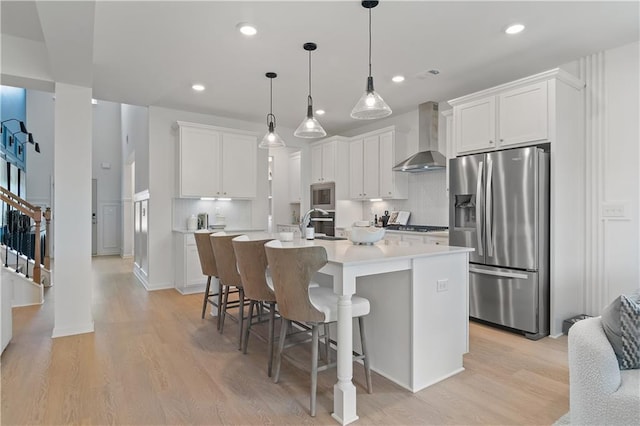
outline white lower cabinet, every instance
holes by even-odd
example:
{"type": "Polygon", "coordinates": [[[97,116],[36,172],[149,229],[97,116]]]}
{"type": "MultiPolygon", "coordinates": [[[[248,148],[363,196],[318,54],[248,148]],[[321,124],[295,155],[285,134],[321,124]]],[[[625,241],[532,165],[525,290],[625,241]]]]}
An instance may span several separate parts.
{"type": "Polygon", "coordinates": [[[448,245],[448,235],[446,232],[428,233],[429,234],[410,233],[403,231],[386,231],[384,239],[390,241],[400,241],[429,244],[440,245],[448,245]]]}
{"type": "Polygon", "coordinates": [[[192,233],[182,234],[184,233],[174,233],[174,252],[176,260],[175,263],[175,288],[182,294],[189,294],[203,292],[205,288],[207,277],[202,274],[202,272],[194,236],[192,233]]]}

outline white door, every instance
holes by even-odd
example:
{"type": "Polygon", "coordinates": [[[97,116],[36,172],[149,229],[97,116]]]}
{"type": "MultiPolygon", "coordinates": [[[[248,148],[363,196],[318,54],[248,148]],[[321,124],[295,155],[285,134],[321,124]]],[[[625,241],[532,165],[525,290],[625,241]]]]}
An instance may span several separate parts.
{"type": "Polygon", "coordinates": [[[379,177],[380,173],[379,154],[379,148],[378,135],[364,139],[363,147],[363,198],[367,199],[374,198],[378,198],[380,194],[379,177]]]}
{"type": "Polygon", "coordinates": [[[256,156],[257,144],[256,138],[252,136],[236,134],[223,133],[222,160],[221,166],[222,170],[222,193],[218,195],[223,197],[256,198],[257,178],[256,170],[257,166],[256,156]]]}
{"type": "Polygon", "coordinates": [[[180,127],[180,195],[184,197],[209,197],[218,196],[219,179],[220,155],[220,133],[206,129],[196,128],[180,127]]]}
{"type": "Polygon", "coordinates": [[[349,161],[350,165],[349,170],[349,196],[353,199],[363,199],[363,140],[361,139],[349,143],[349,161]]]}

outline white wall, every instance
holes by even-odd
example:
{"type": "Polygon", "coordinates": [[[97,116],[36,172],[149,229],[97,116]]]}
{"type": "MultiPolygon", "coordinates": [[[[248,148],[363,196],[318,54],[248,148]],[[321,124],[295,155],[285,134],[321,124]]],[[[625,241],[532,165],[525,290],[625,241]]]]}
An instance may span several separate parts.
{"type": "Polygon", "coordinates": [[[136,164],[135,171],[135,184],[134,193],[138,193],[149,189],[149,143],[148,108],[134,105],[122,104],[121,111],[121,120],[122,132],[121,136],[123,147],[123,163],[128,164],[135,160],[136,164]]]}
{"type": "Polygon", "coordinates": [[[604,250],[605,282],[607,292],[604,304],[608,303],[622,293],[628,293],[640,286],[640,248],[639,203],[640,173],[638,165],[640,164],[640,134],[639,130],[640,116],[639,100],[640,88],[639,80],[640,72],[640,42],[630,44],[605,51],[605,75],[606,97],[605,101],[606,125],[606,146],[603,175],[604,203],[622,203],[628,206],[628,218],[624,220],[605,220],[604,250]]]}
{"type": "Polygon", "coordinates": [[[96,105],[92,105],[93,117],[92,133],[93,137],[92,162],[92,178],[97,180],[97,255],[119,254],[121,250],[121,202],[122,180],[121,135],[121,104],[104,101],[98,101],[96,105]]]}

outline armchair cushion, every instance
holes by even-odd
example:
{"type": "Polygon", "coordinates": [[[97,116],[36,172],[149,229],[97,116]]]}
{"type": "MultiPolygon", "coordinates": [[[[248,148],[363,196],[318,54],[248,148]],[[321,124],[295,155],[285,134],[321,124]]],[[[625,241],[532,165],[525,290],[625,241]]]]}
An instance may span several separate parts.
{"type": "MultiPolygon", "coordinates": [[[[619,364],[621,368],[638,368],[640,365],[636,364],[636,367],[623,367],[623,359],[625,358],[622,339],[621,311],[622,307],[622,298],[625,297],[627,301],[636,304],[640,304],[640,290],[639,290],[628,296],[622,296],[618,297],[605,307],[601,315],[602,327],[614,351],[619,364]]],[[[633,340],[635,336],[635,347],[638,348],[638,336],[636,327],[636,333],[626,333],[628,342],[633,340]]],[[[634,308],[627,303],[625,307],[625,313],[634,308]]],[[[627,331],[629,328],[629,324],[627,324],[627,331]]]]}
{"type": "Polygon", "coordinates": [[[640,304],[636,303],[623,295],[621,297],[621,326],[622,348],[622,358],[620,362],[621,369],[635,369],[640,368],[640,304]]]}

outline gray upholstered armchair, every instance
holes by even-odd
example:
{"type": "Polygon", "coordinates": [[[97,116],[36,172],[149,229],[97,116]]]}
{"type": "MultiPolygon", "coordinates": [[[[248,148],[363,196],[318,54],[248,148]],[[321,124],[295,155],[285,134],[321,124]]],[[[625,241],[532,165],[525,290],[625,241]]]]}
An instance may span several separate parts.
{"type": "Polygon", "coordinates": [[[570,423],[580,425],[594,424],[601,425],[640,425],[640,369],[620,370],[615,353],[603,329],[600,316],[580,321],[571,327],[569,334],[569,343],[568,350],[570,381],[570,423]]]}

